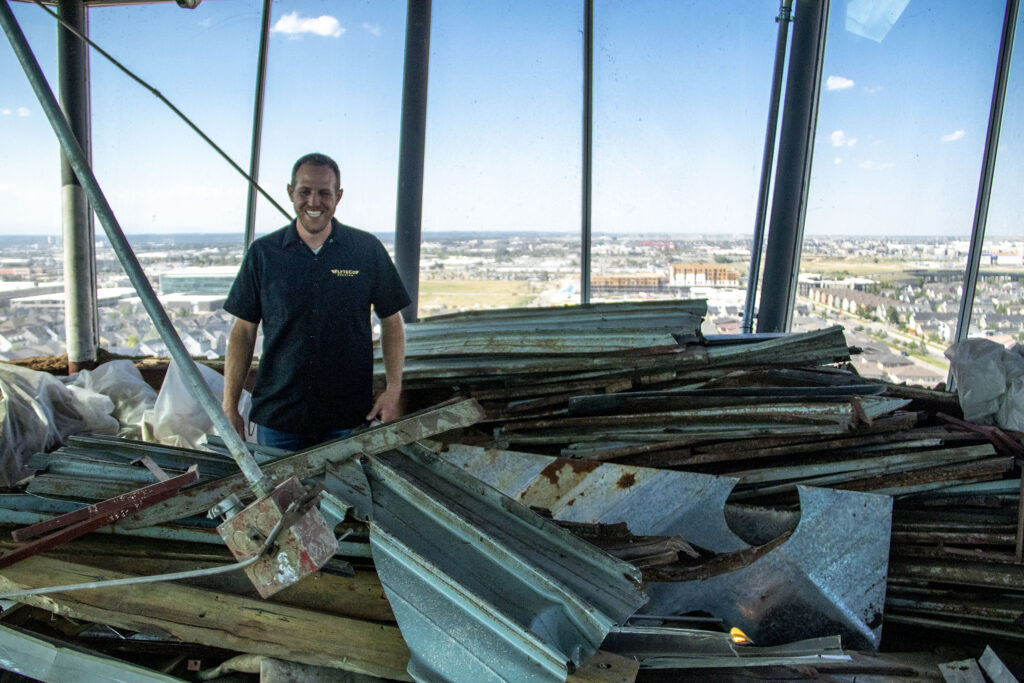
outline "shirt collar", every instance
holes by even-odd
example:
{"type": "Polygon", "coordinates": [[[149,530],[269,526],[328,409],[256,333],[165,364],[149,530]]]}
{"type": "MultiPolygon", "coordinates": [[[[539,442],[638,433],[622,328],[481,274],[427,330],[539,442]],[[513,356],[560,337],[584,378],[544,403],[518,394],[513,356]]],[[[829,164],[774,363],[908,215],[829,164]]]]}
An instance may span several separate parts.
{"type": "MultiPolygon", "coordinates": [[[[294,244],[299,244],[306,245],[299,236],[297,230],[297,219],[293,219],[291,223],[286,228],[282,242],[282,247],[289,248],[294,244]]],[[[332,226],[331,233],[327,240],[324,242],[324,246],[336,242],[340,231],[343,226],[337,219],[332,217],[331,222],[332,226]]]]}

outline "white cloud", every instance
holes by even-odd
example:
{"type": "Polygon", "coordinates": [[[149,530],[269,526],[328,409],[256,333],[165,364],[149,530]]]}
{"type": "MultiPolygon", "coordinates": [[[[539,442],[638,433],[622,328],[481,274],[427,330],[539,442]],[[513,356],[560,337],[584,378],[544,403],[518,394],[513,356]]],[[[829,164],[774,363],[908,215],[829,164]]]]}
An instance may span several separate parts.
{"type": "Polygon", "coordinates": [[[371,24],[367,22],[362,23],[362,28],[374,36],[378,37],[382,35],[382,27],[379,25],[371,24]]]}
{"type": "Polygon", "coordinates": [[[964,129],[958,129],[952,133],[944,135],[940,138],[942,142],[951,142],[959,140],[964,138],[966,134],[964,129]]]}
{"type": "Polygon", "coordinates": [[[16,113],[18,117],[29,117],[31,114],[30,110],[26,107],[22,106],[17,108],[16,113]]]}
{"type": "Polygon", "coordinates": [[[839,157],[835,157],[833,163],[836,165],[840,165],[842,161],[843,160],[839,157]]]}
{"type": "Polygon", "coordinates": [[[861,89],[868,94],[875,94],[883,90],[883,86],[865,86],[861,89]]]}
{"type": "Polygon", "coordinates": [[[850,89],[855,85],[854,81],[840,76],[830,75],[826,81],[826,89],[829,91],[850,89]]]}
{"type": "Polygon", "coordinates": [[[835,147],[852,147],[856,145],[858,138],[848,138],[843,130],[837,130],[830,134],[830,138],[831,144],[835,147]]]}
{"type": "Polygon", "coordinates": [[[272,32],[285,34],[291,37],[297,37],[302,34],[307,33],[323,36],[340,37],[345,31],[336,18],[328,15],[322,15],[316,18],[299,16],[298,12],[292,12],[279,18],[272,28],[272,32]]]}
{"type": "Polygon", "coordinates": [[[891,162],[876,163],[870,160],[866,160],[858,164],[860,168],[867,169],[876,169],[881,170],[893,168],[895,164],[891,162]]]}
{"type": "Polygon", "coordinates": [[[7,108],[2,108],[4,109],[0,109],[0,115],[7,116],[11,115],[12,111],[11,109],[7,108]]]}

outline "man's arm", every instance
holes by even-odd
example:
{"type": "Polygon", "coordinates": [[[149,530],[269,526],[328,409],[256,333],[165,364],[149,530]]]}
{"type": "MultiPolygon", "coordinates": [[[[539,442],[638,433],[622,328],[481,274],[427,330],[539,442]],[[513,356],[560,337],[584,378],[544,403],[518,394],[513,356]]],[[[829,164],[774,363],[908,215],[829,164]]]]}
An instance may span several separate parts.
{"type": "Polygon", "coordinates": [[[238,318],[235,323],[230,334],[224,370],[225,383],[222,407],[226,415],[240,436],[245,439],[244,423],[238,409],[239,400],[251,366],[257,334],[258,324],[238,318]]]}
{"type": "Polygon", "coordinates": [[[405,336],[403,320],[399,311],[381,320],[381,346],[386,378],[386,388],[377,398],[371,411],[366,417],[368,421],[378,418],[384,423],[400,417],[399,402],[401,392],[405,350],[405,336]]]}

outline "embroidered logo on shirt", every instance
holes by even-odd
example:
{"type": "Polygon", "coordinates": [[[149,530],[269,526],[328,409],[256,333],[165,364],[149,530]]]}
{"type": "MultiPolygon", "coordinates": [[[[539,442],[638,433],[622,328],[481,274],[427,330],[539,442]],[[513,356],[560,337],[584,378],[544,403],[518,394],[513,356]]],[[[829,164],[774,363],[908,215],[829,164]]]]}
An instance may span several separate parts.
{"type": "Polygon", "coordinates": [[[338,277],[354,277],[358,275],[360,271],[359,270],[337,269],[332,269],[331,273],[338,277]]]}

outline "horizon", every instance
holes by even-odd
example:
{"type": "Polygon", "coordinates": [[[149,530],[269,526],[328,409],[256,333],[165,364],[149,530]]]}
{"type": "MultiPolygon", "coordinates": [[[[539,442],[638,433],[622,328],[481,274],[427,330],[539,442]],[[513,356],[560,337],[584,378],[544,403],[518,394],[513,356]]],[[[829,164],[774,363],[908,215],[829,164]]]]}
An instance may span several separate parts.
{"type": "MultiPolygon", "coordinates": [[[[528,236],[533,237],[556,237],[568,239],[577,239],[581,236],[576,232],[549,230],[493,230],[454,229],[422,231],[422,241],[429,241],[449,239],[495,239],[528,236]]],[[[751,235],[716,233],[615,232],[608,231],[593,232],[592,237],[627,238],[637,240],[653,239],[673,241],[692,241],[697,240],[718,241],[753,240],[751,235]]],[[[140,233],[126,233],[128,241],[149,241],[195,239],[199,241],[222,241],[227,242],[244,239],[244,232],[204,232],[195,230],[140,233]]],[[[932,234],[876,235],[878,234],[855,234],[814,235],[809,238],[814,240],[925,241],[956,242],[969,241],[969,237],[932,234]]],[[[33,233],[0,234],[0,242],[42,242],[61,243],[64,234],[33,233]]],[[[985,239],[1015,242],[1024,242],[1024,235],[990,235],[985,239]]],[[[393,240],[394,232],[368,231],[383,241],[393,240]]],[[[105,233],[97,232],[94,242],[110,246],[105,233]]],[[[270,233],[258,232],[255,237],[261,237],[270,233]]]]}

